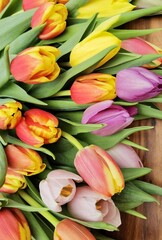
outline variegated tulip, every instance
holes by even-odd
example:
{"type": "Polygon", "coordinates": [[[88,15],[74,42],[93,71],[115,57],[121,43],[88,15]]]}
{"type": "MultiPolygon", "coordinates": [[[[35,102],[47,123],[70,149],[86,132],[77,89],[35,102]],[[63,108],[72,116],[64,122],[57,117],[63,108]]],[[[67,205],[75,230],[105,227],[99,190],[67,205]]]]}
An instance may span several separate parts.
{"type": "Polygon", "coordinates": [[[96,240],[96,238],[91,234],[89,230],[80,224],[73,221],[69,219],[65,219],[61,221],[56,225],[56,226],[54,234],[53,240],[96,240]]]}
{"type": "Polygon", "coordinates": [[[39,38],[45,40],[51,39],[59,35],[65,30],[66,26],[66,21],[68,13],[67,8],[62,4],[56,4],[52,2],[47,2],[49,3],[45,3],[38,8],[34,14],[32,18],[31,25],[32,28],[39,26],[45,23],[47,23],[46,24],[42,32],[40,33],[39,38]]]}
{"type": "Polygon", "coordinates": [[[42,160],[41,156],[34,150],[10,144],[8,144],[5,149],[5,151],[7,158],[8,166],[13,169],[17,172],[21,174],[29,176],[37,174],[41,172],[45,169],[46,165],[46,164],[43,163],[42,160]]]}
{"type": "Polygon", "coordinates": [[[71,215],[75,218],[80,220],[94,222],[99,221],[108,223],[118,227],[121,223],[120,213],[118,209],[115,205],[111,198],[103,196],[103,195],[93,190],[88,186],[84,186],[80,187],[77,187],[75,196],[74,197],[68,204],[68,210],[71,215]]]}
{"type": "Polygon", "coordinates": [[[46,179],[41,181],[39,185],[40,193],[41,197],[43,201],[48,207],[50,209],[56,212],[60,212],[62,210],[61,206],[70,201],[74,196],[76,191],[76,187],[74,182],[73,179],[77,182],[81,182],[82,178],[78,175],[71,172],[65,171],[67,170],[57,169],[59,170],[54,170],[52,171],[48,174],[46,179]]]}
{"type": "Polygon", "coordinates": [[[132,11],[135,6],[131,4],[130,4],[128,0],[107,0],[109,1],[101,0],[88,0],[90,1],[86,1],[86,3],[77,10],[77,18],[89,18],[93,16],[94,14],[98,13],[98,17],[108,17],[122,13],[132,11]]]}
{"type": "Polygon", "coordinates": [[[77,171],[83,179],[92,189],[105,196],[110,197],[117,193],[121,192],[124,187],[124,179],[121,171],[119,167],[116,163],[106,151],[99,147],[94,145],[90,145],[80,150],[76,155],[74,162],[75,168],[76,166],[77,171]]]}
{"type": "Polygon", "coordinates": [[[1,13],[3,9],[9,4],[10,0],[1,0],[0,3],[0,11],[1,13]]]}
{"type": "Polygon", "coordinates": [[[55,142],[60,138],[61,134],[61,130],[58,126],[58,119],[52,114],[43,110],[39,109],[30,109],[24,113],[24,116],[16,127],[16,133],[19,138],[24,142],[28,144],[37,147],[43,146],[41,145],[45,144],[53,143],[55,142]]]}
{"type": "MultiPolygon", "coordinates": [[[[123,41],[122,42],[122,48],[130,52],[136,53],[141,55],[152,54],[160,54],[162,53],[162,49],[161,49],[158,47],[143,39],[139,38],[130,38],[132,39],[127,39],[123,41]]],[[[151,62],[143,65],[143,67],[147,68],[149,69],[154,68],[162,64],[162,58],[157,58],[159,59],[154,60],[151,62]]]]}
{"type": "Polygon", "coordinates": [[[9,193],[9,194],[17,192],[20,189],[24,189],[26,186],[26,181],[23,175],[10,168],[8,168],[7,171],[4,184],[2,186],[0,189],[0,192],[9,193]]]}
{"type": "Polygon", "coordinates": [[[98,130],[93,131],[92,133],[97,135],[104,136],[108,136],[113,134],[125,128],[130,125],[133,121],[134,119],[134,115],[138,114],[137,113],[137,108],[133,106],[125,107],[123,107],[115,104],[114,105],[112,100],[106,100],[92,105],[85,110],[82,117],[82,123],[85,124],[100,123],[105,125],[104,127],[98,130]]]}
{"type": "Polygon", "coordinates": [[[22,104],[20,102],[12,101],[10,102],[5,103],[2,105],[0,105],[0,129],[4,130],[9,129],[13,129],[19,122],[21,118],[21,114],[22,116],[20,109],[22,109],[22,104]]]}
{"type": "Polygon", "coordinates": [[[118,165],[121,168],[138,168],[143,167],[141,160],[135,151],[132,147],[122,143],[118,143],[113,147],[107,150],[107,151],[118,165]]]}
{"type": "Polygon", "coordinates": [[[26,11],[30,9],[32,9],[40,6],[45,3],[50,2],[57,3],[57,0],[23,0],[22,3],[23,10],[26,11]]]}
{"type": "Polygon", "coordinates": [[[116,94],[115,77],[109,74],[97,73],[94,73],[86,75],[80,76],[75,80],[70,89],[71,95],[72,100],[78,104],[84,104],[88,103],[97,102],[109,99],[114,99],[116,96],[116,94]]]}
{"type": "Polygon", "coordinates": [[[56,61],[56,58],[60,53],[58,49],[54,47],[50,46],[37,46],[29,48],[28,48],[21,52],[12,60],[11,65],[11,72],[14,78],[18,81],[30,84],[37,84],[52,81],[56,79],[60,72],[60,69],[56,61]]]}
{"type": "Polygon", "coordinates": [[[18,209],[14,208],[2,208],[0,211],[0,227],[1,225],[0,234],[0,239],[3,240],[31,240],[31,234],[29,226],[27,221],[25,217],[22,212],[18,209]]]}

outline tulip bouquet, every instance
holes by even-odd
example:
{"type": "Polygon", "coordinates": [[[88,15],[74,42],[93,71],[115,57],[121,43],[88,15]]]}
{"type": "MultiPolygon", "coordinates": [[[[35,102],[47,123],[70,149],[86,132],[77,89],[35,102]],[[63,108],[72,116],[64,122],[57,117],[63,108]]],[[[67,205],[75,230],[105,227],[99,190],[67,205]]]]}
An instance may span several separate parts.
{"type": "Polygon", "coordinates": [[[152,126],[145,126],[133,127],[133,122],[140,119],[155,118],[162,119],[162,112],[155,104],[162,102],[162,72],[161,68],[162,60],[162,49],[142,39],[144,35],[160,30],[158,29],[134,30],[122,29],[122,25],[138,18],[155,14],[162,10],[162,5],[139,10],[127,0],[118,1],[94,0],[87,1],[83,0],[1,0],[0,5],[0,68],[1,72],[0,87],[0,199],[1,206],[0,215],[0,239],[73,240],[95,239],[99,240],[110,239],[109,232],[116,231],[121,224],[120,211],[142,218],[146,217],[134,209],[145,202],[158,202],[152,195],[156,194],[162,196],[162,188],[144,181],[141,177],[149,173],[151,169],[144,166],[134,148],[146,151],[145,147],[129,140],[129,136],[135,132],[152,129],[152,126]]]}

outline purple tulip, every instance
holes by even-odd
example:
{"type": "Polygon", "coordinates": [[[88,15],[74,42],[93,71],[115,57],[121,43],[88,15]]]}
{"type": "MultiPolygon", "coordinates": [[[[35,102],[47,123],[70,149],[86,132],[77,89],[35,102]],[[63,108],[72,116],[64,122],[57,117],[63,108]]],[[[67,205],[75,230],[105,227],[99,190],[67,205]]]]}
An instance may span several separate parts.
{"type": "Polygon", "coordinates": [[[113,100],[107,100],[94,104],[86,109],[83,114],[82,121],[83,124],[89,123],[101,123],[106,125],[102,128],[98,130],[93,131],[92,133],[95,134],[102,136],[108,136],[113,134],[123,129],[129,125],[131,124],[134,119],[135,118],[131,117],[138,113],[137,112],[137,108],[135,107],[127,107],[125,108],[121,106],[113,104],[113,100]]]}
{"type": "Polygon", "coordinates": [[[162,88],[162,76],[156,74],[148,70],[141,67],[133,67],[131,68],[122,70],[117,73],[116,78],[116,86],[117,96],[122,99],[126,101],[132,102],[136,102],[148,99],[156,96],[161,92],[162,88]]]}
{"type": "Polygon", "coordinates": [[[107,150],[107,151],[113,159],[118,165],[121,168],[138,168],[143,167],[141,160],[133,148],[127,145],[122,143],[118,143],[113,147],[107,150]]]}

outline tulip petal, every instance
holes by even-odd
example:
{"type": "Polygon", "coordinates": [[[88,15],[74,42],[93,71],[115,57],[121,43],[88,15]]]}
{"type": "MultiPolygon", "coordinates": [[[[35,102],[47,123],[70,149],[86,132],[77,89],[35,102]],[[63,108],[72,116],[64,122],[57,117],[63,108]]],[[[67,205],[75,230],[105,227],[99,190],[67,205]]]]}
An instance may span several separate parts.
{"type": "Polygon", "coordinates": [[[54,170],[49,173],[48,176],[49,178],[58,179],[72,179],[76,181],[77,182],[81,182],[83,181],[81,177],[80,176],[76,174],[62,169],[57,169],[59,170],[54,170]]]}

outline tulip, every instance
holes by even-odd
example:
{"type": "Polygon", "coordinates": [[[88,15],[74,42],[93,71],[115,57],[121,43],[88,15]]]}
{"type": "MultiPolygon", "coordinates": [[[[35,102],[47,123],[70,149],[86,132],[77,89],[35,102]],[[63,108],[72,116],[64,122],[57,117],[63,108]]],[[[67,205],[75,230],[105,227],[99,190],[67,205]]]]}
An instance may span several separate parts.
{"type": "Polygon", "coordinates": [[[86,1],[86,3],[77,10],[77,18],[89,18],[93,16],[96,12],[98,13],[98,17],[109,17],[122,13],[131,11],[135,6],[129,3],[128,0],[111,0],[107,1],[103,0],[88,0],[90,1],[86,1]]]}
{"type": "Polygon", "coordinates": [[[92,133],[97,135],[104,136],[108,136],[113,134],[123,129],[128,126],[132,123],[134,119],[133,116],[138,113],[137,112],[137,108],[135,107],[125,107],[125,108],[121,106],[113,104],[113,101],[109,100],[107,100],[94,104],[86,109],[83,113],[82,119],[82,123],[84,124],[101,123],[106,125],[102,128],[98,130],[93,131],[92,133]]]}
{"type": "Polygon", "coordinates": [[[79,174],[83,179],[92,189],[105,196],[110,197],[117,193],[121,192],[124,187],[124,179],[122,173],[120,169],[116,163],[107,152],[99,147],[94,145],[91,145],[84,148],[77,153],[74,162],[74,164],[79,174]]]}
{"type": "Polygon", "coordinates": [[[41,172],[45,169],[46,166],[43,162],[42,164],[42,159],[39,154],[35,151],[31,149],[25,148],[23,147],[10,144],[9,143],[5,149],[5,151],[7,158],[8,166],[13,169],[17,172],[21,174],[29,176],[37,174],[41,172]]]}
{"type": "Polygon", "coordinates": [[[16,127],[16,133],[19,138],[24,142],[35,147],[39,147],[43,145],[43,144],[47,144],[56,142],[61,136],[61,129],[56,127],[58,127],[58,119],[52,114],[43,110],[39,109],[31,109],[27,111],[26,111],[24,115],[19,123],[16,127]]]}
{"type": "Polygon", "coordinates": [[[47,176],[46,180],[42,180],[39,185],[40,193],[41,197],[43,201],[48,207],[50,209],[56,212],[60,212],[62,210],[61,205],[63,205],[71,200],[74,196],[76,191],[76,187],[74,182],[73,179],[77,182],[81,182],[82,178],[76,174],[63,170],[59,169],[61,170],[54,170],[50,172],[47,176]]]}
{"type": "Polygon", "coordinates": [[[32,18],[31,25],[32,28],[42,25],[42,24],[46,23],[46,25],[41,33],[40,32],[39,38],[45,40],[51,39],[59,35],[65,30],[66,26],[66,21],[68,13],[67,8],[62,4],[56,4],[52,2],[47,2],[42,5],[37,9],[32,18]]]}
{"type": "Polygon", "coordinates": [[[108,223],[113,225],[117,227],[121,224],[120,213],[118,209],[115,205],[113,201],[108,197],[106,197],[98,193],[87,186],[83,186],[81,187],[77,187],[75,196],[74,197],[68,204],[68,210],[71,215],[76,218],[80,220],[94,222],[99,221],[108,223]]]}
{"type": "Polygon", "coordinates": [[[13,101],[15,102],[9,102],[2,105],[0,105],[0,129],[4,130],[8,129],[12,129],[16,127],[16,126],[19,122],[21,118],[21,114],[22,116],[20,109],[22,109],[22,106],[20,102],[13,101]]]}
{"type": "Polygon", "coordinates": [[[60,68],[56,62],[56,58],[59,54],[60,53],[58,49],[54,47],[50,46],[38,46],[34,47],[28,48],[21,52],[12,60],[11,65],[11,72],[14,78],[18,81],[30,84],[37,84],[52,81],[56,79],[60,72],[60,68]]]}
{"type": "Polygon", "coordinates": [[[10,0],[1,0],[0,3],[0,11],[1,13],[3,9],[9,4],[10,0]]]}
{"type": "Polygon", "coordinates": [[[57,224],[55,229],[54,236],[53,240],[96,240],[94,236],[92,235],[88,229],[81,225],[69,219],[64,219],[57,224]]]}
{"type": "Polygon", "coordinates": [[[40,6],[45,3],[50,2],[56,3],[58,1],[56,0],[31,0],[33,1],[29,0],[23,0],[22,3],[23,10],[26,11],[30,9],[32,9],[40,6]]]}
{"type": "Polygon", "coordinates": [[[71,66],[75,66],[85,61],[99,53],[105,49],[113,47],[113,49],[109,51],[110,52],[106,54],[106,56],[94,67],[97,68],[101,66],[117,54],[117,53],[120,49],[121,45],[121,40],[120,40],[112,34],[106,31],[115,24],[119,19],[120,15],[117,15],[103,22],[97,26],[97,28],[84,39],[76,45],[74,47],[71,52],[70,57],[70,62],[71,66]]]}
{"type": "Polygon", "coordinates": [[[70,89],[71,95],[72,100],[78,104],[84,104],[88,103],[101,101],[109,99],[114,99],[116,96],[115,81],[115,77],[111,75],[107,74],[99,73],[92,73],[92,74],[80,76],[75,80],[70,89]]]}
{"type": "Polygon", "coordinates": [[[68,3],[69,0],[58,0],[57,3],[65,4],[68,3]]]}
{"type": "MultiPolygon", "coordinates": [[[[152,54],[158,54],[162,53],[162,49],[161,49],[154,45],[140,38],[131,38],[133,39],[128,39],[123,41],[122,44],[122,48],[130,52],[136,53],[141,55],[152,54]]],[[[143,67],[145,67],[149,69],[154,68],[162,64],[162,58],[159,58],[147,64],[144,64],[143,67]]]]}
{"type": "Polygon", "coordinates": [[[22,212],[18,209],[14,208],[2,208],[0,211],[0,224],[1,228],[0,233],[0,239],[3,240],[31,240],[31,234],[29,226],[27,221],[25,217],[22,212]]]}
{"type": "Polygon", "coordinates": [[[20,189],[24,189],[26,186],[26,181],[23,175],[8,167],[5,179],[5,181],[1,188],[0,187],[0,192],[9,193],[9,194],[17,192],[20,189]]]}
{"type": "Polygon", "coordinates": [[[125,69],[118,72],[116,78],[116,86],[117,96],[122,99],[129,102],[136,102],[148,99],[156,96],[161,92],[162,88],[162,77],[148,70],[141,67],[134,67],[126,69],[125,69]]]}
{"type": "Polygon", "coordinates": [[[107,151],[115,161],[121,169],[122,168],[138,168],[143,167],[143,165],[140,158],[139,157],[132,147],[129,146],[125,144],[119,143],[118,144],[111,148],[107,150],[107,151]]]}

